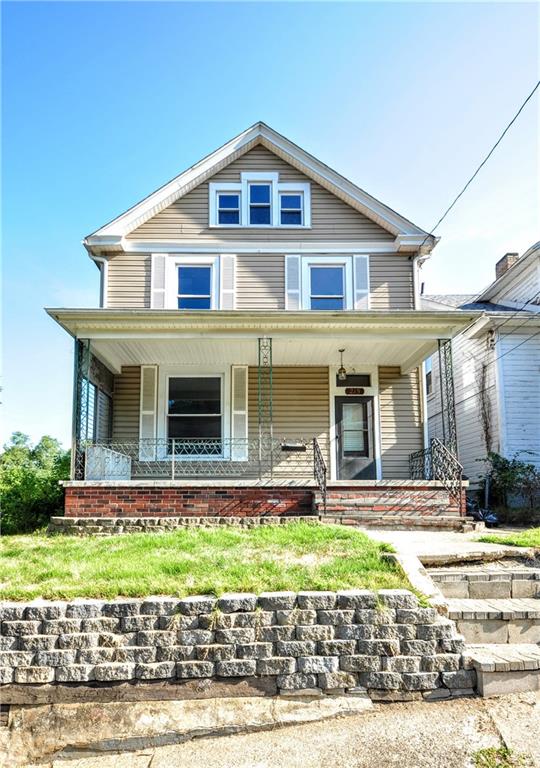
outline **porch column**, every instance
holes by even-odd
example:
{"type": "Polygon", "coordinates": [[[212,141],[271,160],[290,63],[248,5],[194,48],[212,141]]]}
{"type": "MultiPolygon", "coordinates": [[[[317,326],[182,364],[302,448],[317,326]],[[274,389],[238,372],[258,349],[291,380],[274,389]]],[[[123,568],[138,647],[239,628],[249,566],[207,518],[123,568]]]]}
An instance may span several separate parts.
{"type": "Polygon", "coordinates": [[[443,444],[457,457],[458,452],[457,445],[457,436],[453,371],[452,354],[452,343],[450,339],[438,339],[438,346],[439,373],[440,383],[441,413],[443,444]]]}
{"type": "Polygon", "coordinates": [[[273,405],[272,398],[273,386],[272,363],[272,339],[267,337],[259,337],[258,342],[258,416],[259,438],[259,477],[264,474],[267,466],[271,477],[273,468],[273,405]]]}
{"type": "Polygon", "coordinates": [[[88,437],[88,427],[90,392],[90,362],[91,358],[90,339],[75,339],[74,352],[73,414],[72,421],[71,479],[84,479],[84,453],[81,443],[88,437]]]}

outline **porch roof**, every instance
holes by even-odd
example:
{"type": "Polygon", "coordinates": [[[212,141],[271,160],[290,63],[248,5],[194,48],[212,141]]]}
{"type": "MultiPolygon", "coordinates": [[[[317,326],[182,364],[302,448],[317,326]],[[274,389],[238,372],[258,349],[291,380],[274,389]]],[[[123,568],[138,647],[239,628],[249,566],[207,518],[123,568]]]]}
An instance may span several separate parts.
{"type": "Polygon", "coordinates": [[[313,311],[219,311],[205,312],[169,310],[47,309],[48,314],[75,338],[91,339],[94,354],[114,371],[119,371],[122,365],[153,363],[204,365],[224,363],[257,365],[257,337],[268,336],[273,338],[273,365],[330,365],[338,362],[338,348],[346,347],[346,360],[363,364],[400,366],[404,374],[415,367],[437,349],[437,339],[454,337],[482,316],[481,312],[452,310],[447,312],[410,310],[317,312],[313,311]]]}

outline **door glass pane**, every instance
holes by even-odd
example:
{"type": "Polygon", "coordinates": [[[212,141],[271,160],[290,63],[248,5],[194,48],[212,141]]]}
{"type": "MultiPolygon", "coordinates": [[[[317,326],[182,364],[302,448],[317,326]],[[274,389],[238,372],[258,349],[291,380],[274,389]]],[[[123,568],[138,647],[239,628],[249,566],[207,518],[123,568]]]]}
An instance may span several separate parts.
{"type": "Polygon", "coordinates": [[[367,429],[365,404],[361,403],[344,403],[342,411],[343,453],[356,452],[365,452],[365,430],[367,429]]]}
{"type": "Polygon", "coordinates": [[[206,377],[169,378],[168,414],[194,415],[201,414],[221,414],[221,379],[206,377]]]}

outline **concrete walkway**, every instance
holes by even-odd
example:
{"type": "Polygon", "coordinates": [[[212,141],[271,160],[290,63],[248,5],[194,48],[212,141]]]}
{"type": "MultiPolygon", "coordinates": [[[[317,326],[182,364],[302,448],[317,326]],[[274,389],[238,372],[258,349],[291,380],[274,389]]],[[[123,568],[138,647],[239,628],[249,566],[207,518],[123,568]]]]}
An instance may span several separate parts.
{"type": "Polygon", "coordinates": [[[353,768],[470,768],[473,754],[480,749],[505,745],[519,753],[527,753],[532,761],[522,764],[540,768],[540,694],[520,694],[492,700],[464,699],[436,703],[418,702],[375,706],[373,710],[362,715],[262,732],[216,738],[207,738],[176,745],[142,750],[138,752],[80,757],[65,754],[49,764],[50,768],[201,768],[318,768],[322,765],[346,766],[353,768]]]}

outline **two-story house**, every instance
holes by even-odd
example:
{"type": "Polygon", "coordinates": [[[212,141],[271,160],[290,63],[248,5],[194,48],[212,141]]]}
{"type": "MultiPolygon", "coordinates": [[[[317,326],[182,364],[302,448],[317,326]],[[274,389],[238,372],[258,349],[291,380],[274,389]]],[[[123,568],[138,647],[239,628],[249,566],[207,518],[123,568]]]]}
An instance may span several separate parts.
{"type": "MultiPolygon", "coordinates": [[[[540,243],[536,243],[520,257],[518,253],[507,253],[496,264],[494,281],[478,295],[442,295],[422,297],[423,308],[431,310],[439,309],[445,312],[453,308],[462,311],[479,310],[486,313],[477,323],[452,341],[456,420],[459,457],[472,488],[476,488],[487,470],[486,457],[489,451],[535,464],[540,470],[540,243]]],[[[428,364],[427,395],[430,437],[442,437],[439,361],[435,355],[428,364]]]]}
{"type": "Polygon", "coordinates": [[[263,123],[257,123],[85,239],[84,245],[101,272],[101,305],[99,309],[48,309],[49,314],[76,339],[72,480],[66,483],[66,515],[81,517],[311,514],[327,504],[334,514],[354,512],[366,522],[391,517],[454,519],[460,515],[459,500],[438,477],[411,476],[410,455],[428,449],[422,360],[476,319],[476,312],[426,311],[420,307],[418,272],[437,240],[263,123]]]}

